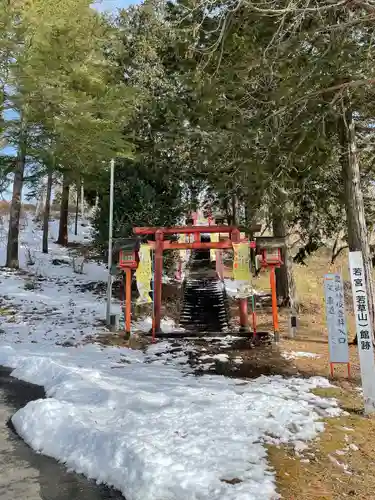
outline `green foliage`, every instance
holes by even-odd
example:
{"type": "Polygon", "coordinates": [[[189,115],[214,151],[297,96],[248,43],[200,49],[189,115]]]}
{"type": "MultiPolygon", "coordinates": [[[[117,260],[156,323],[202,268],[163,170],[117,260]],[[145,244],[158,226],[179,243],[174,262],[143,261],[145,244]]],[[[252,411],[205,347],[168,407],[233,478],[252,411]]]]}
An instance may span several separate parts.
{"type": "Polygon", "coordinates": [[[130,235],[133,225],[166,225],[175,223],[184,211],[194,208],[204,192],[207,203],[229,215],[237,204],[239,222],[252,222],[266,212],[282,211],[289,226],[298,229],[303,239],[324,242],[346,232],[345,199],[341,174],[342,148],[337,128],[345,110],[352,109],[357,122],[362,181],[368,220],[372,219],[374,208],[371,180],[374,176],[374,133],[371,124],[374,114],[374,66],[372,10],[358,2],[320,4],[311,0],[290,3],[283,0],[258,2],[211,2],[150,0],[122,11],[111,21],[94,12],[88,0],[2,2],[3,11],[0,15],[0,71],[2,94],[0,106],[20,112],[20,119],[6,122],[2,136],[17,147],[26,141],[28,160],[32,164],[30,182],[37,183],[51,168],[78,184],[83,176],[86,189],[101,196],[101,208],[95,223],[100,245],[107,241],[108,167],[110,157],[118,158],[116,172],[115,230],[117,237],[130,235]]]}
{"type": "Polygon", "coordinates": [[[0,154],[0,195],[2,195],[8,188],[11,182],[10,175],[14,167],[15,158],[4,154],[0,154]]]}
{"type": "MultiPolygon", "coordinates": [[[[318,238],[323,242],[345,231],[345,201],[341,171],[341,154],[347,155],[347,150],[342,151],[337,129],[344,110],[351,108],[360,122],[373,116],[373,83],[374,71],[372,43],[373,21],[368,9],[352,5],[328,5],[323,8],[311,1],[285,5],[283,1],[239,3],[233,9],[233,2],[196,3],[184,0],[170,5],[171,15],[180,37],[190,49],[190,60],[195,60],[199,81],[192,79],[190,84],[198,98],[190,115],[199,126],[200,136],[199,148],[189,149],[189,160],[197,165],[195,170],[205,175],[211,190],[222,204],[233,194],[252,220],[265,205],[283,212],[289,225],[298,228],[305,239],[318,238]],[[287,203],[279,204],[279,190],[286,194],[287,203]]],[[[367,128],[369,137],[361,157],[364,194],[370,220],[374,203],[369,181],[373,178],[373,131],[367,128]]]]}
{"type": "MultiPolygon", "coordinates": [[[[133,236],[133,227],[140,226],[168,226],[176,224],[186,208],[181,201],[181,187],[168,177],[162,177],[157,169],[153,169],[151,165],[139,161],[119,160],[116,164],[115,173],[114,214],[113,235],[115,239],[133,236]]],[[[109,175],[103,173],[100,179],[100,187],[99,191],[100,205],[94,220],[94,227],[96,231],[96,240],[98,245],[105,248],[108,241],[109,197],[109,175]]]]}
{"type": "Polygon", "coordinates": [[[34,182],[39,171],[39,179],[50,169],[68,173],[72,181],[78,181],[86,172],[102,169],[102,161],[116,154],[130,156],[132,147],[122,132],[132,112],[134,93],[122,81],[113,79],[118,68],[111,64],[105,54],[108,41],[113,35],[112,27],[91,7],[91,2],[86,0],[68,0],[60,3],[50,0],[34,0],[26,2],[16,2],[7,17],[7,38],[13,40],[13,44],[0,42],[0,66],[3,70],[4,80],[5,109],[16,114],[15,119],[6,121],[4,134],[8,142],[18,149],[21,138],[26,145],[28,161],[40,167],[32,170],[34,182]]]}
{"type": "MultiPolygon", "coordinates": [[[[138,90],[138,104],[132,120],[125,129],[124,133],[132,136],[134,147],[134,160],[117,160],[114,220],[114,234],[116,238],[130,236],[134,226],[162,226],[175,225],[187,209],[184,195],[187,164],[186,159],[182,153],[184,128],[184,104],[181,91],[179,74],[170,62],[170,53],[168,48],[173,47],[175,35],[169,26],[164,22],[160,4],[153,2],[146,3],[121,12],[116,22],[117,38],[112,44],[108,52],[110,60],[118,65],[118,79],[125,79],[127,85],[138,90]]],[[[98,187],[96,178],[91,186],[99,192],[101,203],[95,222],[98,244],[105,246],[108,238],[108,191],[109,179],[107,173],[100,181],[102,187],[98,187]]]]}

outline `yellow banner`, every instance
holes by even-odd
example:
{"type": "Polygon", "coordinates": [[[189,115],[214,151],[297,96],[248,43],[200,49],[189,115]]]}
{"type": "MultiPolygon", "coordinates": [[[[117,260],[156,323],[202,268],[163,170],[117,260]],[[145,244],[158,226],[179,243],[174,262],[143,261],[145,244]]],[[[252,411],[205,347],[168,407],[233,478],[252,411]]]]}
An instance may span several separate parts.
{"type": "Polygon", "coordinates": [[[250,260],[249,243],[247,242],[245,243],[233,243],[234,256],[233,261],[233,276],[234,280],[239,281],[251,281],[250,264],[250,260]]]}
{"type": "MultiPolygon", "coordinates": [[[[178,239],[178,243],[183,243],[187,242],[187,235],[183,234],[179,234],[178,239]]],[[[187,251],[188,250],[182,249],[184,250],[180,250],[179,253],[180,258],[182,261],[186,259],[187,251]]]]}
{"type": "Polygon", "coordinates": [[[139,264],[135,274],[136,274],[137,287],[139,294],[137,301],[137,303],[148,303],[152,302],[150,295],[151,289],[150,283],[152,278],[152,269],[151,250],[149,244],[141,244],[139,254],[139,264]]]}
{"type": "Polygon", "coordinates": [[[199,211],[198,214],[197,221],[197,225],[208,225],[208,223],[207,218],[205,218],[202,211],[199,211]]]}
{"type": "MultiPolygon", "coordinates": [[[[216,260],[216,254],[217,250],[215,249],[211,249],[210,252],[210,260],[213,262],[217,261],[216,260]]],[[[214,233],[212,234],[211,235],[211,242],[213,242],[217,243],[219,240],[219,233],[214,233]]]]}

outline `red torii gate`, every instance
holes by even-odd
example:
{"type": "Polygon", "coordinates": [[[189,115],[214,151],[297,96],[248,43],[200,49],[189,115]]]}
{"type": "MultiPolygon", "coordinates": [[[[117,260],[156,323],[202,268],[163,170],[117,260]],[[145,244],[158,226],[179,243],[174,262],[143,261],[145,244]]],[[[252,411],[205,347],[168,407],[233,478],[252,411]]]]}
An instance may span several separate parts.
{"type": "MultiPolygon", "coordinates": [[[[152,329],[152,337],[154,341],[157,333],[161,332],[161,312],[162,290],[163,254],[164,250],[205,249],[233,249],[232,243],[241,243],[241,238],[239,229],[235,226],[217,225],[210,225],[208,226],[179,226],[166,228],[148,227],[134,227],[133,232],[137,235],[155,235],[155,242],[148,242],[154,249],[155,253],[154,270],[154,315],[152,329]],[[215,242],[200,242],[200,233],[225,233],[230,235],[227,240],[215,242]],[[173,242],[168,240],[164,240],[164,236],[174,234],[195,234],[195,242],[173,242]]],[[[240,327],[243,332],[249,330],[248,309],[248,301],[246,297],[245,299],[239,299],[239,309],[240,327]]],[[[250,247],[255,248],[255,242],[249,242],[250,247]]]]}

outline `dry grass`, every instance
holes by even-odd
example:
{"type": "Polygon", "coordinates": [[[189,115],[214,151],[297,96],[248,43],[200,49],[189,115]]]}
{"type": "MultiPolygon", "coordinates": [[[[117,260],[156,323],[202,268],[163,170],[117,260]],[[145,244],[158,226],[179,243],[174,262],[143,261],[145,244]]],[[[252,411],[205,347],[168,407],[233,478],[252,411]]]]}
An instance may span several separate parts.
{"type": "Polygon", "coordinates": [[[114,335],[109,333],[107,334],[100,335],[92,338],[88,337],[84,338],[86,343],[91,343],[94,341],[99,343],[104,346],[115,347],[126,347],[132,349],[141,350],[148,346],[150,342],[148,338],[143,336],[140,336],[136,334],[132,334],[130,338],[126,339],[124,335],[114,335]]]}
{"type": "MultiPolygon", "coordinates": [[[[6,216],[9,214],[10,206],[10,202],[5,200],[0,200],[0,216],[6,216]]],[[[22,214],[23,213],[34,213],[36,208],[35,205],[31,204],[23,203],[21,207],[22,214]]]]}
{"type": "Polygon", "coordinates": [[[352,498],[364,500],[373,500],[375,496],[375,477],[373,473],[373,468],[375,461],[375,420],[361,416],[362,401],[351,388],[337,390],[328,389],[317,391],[319,395],[327,397],[335,396],[349,413],[341,418],[327,419],[325,431],[300,457],[287,448],[269,447],[269,456],[276,473],[278,490],[284,500],[340,500],[344,498],[352,498]]]}
{"type": "MultiPolygon", "coordinates": [[[[375,476],[372,471],[375,464],[375,420],[362,415],[363,401],[358,392],[360,378],[357,348],[351,345],[350,354],[352,377],[348,379],[346,367],[336,367],[334,382],[338,388],[315,391],[320,395],[328,397],[336,397],[348,414],[337,419],[327,419],[326,430],[300,458],[293,451],[284,447],[269,447],[269,456],[277,476],[278,491],[285,500],[339,500],[346,498],[369,500],[375,500],[375,476]],[[348,467],[346,471],[338,463],[348,467]]],[[[315,359],[299,358],[293,360],[295,372],[305,376],[312,375],[329,376],[328,340],[326,327],[323,285],[324,275],[329,272],[342,272],[344,281],[349,282],[348,255],[344,253],[333,266],[329,265],[329,252],[321,251],[308,260],[308,266],[296,266],[295,273],[298,294],[302,305],[296,339],[287,339],[287,311],[280,314],[281,331],[285,336],[279,347],[284,351],[303,351],[315,353],[320,357],[315,359]]],[[[354,337],[355,332],[350,291],[346,291],[346,304],[349,333],[350,338],[354,337]]],[[[267,290],[268,284],[268,276],[264,274],[256,282],[255,287],[267,290]]],[[[261,326],[271,328],[270,314],[260,314],[261,326]]]]}
{"type": "MultiPolygon", "coordinates": [[[[298,317],[297,337],[293,339],[288,339],[288,311],[284,310],[280,311],[280,328],[283,339],[281,346],[283,350],[312,352],[320,356],[316,359],[298,358],[293,361],[299,371],[307,375],[318,375],[327,376],[329,372],[328,337],[325,316],[324,291],[324,275],[330,272],[341,272],[346,285],[345,290],[345,297],[347,314],[349,339],[353,339],[355,335],[355,327],[350,289],[348,265],[348,255],[343,253],[334,265],[330,265],[330,252],[323,249],[307,260],[307,266],[295,265],[295,277],[298,295],[301,305],[301,310],[298,317]]],[[[350,348],[350,354],[353,381],[359,382],[359,368],[357,350],[354,346],[350,348]]],[[[258,319],[260,329],[272,329],[270,309],[259,312],[258,319]]],[[[254,281],[254,286],[258,289],[266,291],[270,289],[268,271],[260,273],[259,278],[254,281]]],[[[346,367],[335,366],[335,372],[338,380],[347,380],[347,375],[346,367]]]]}

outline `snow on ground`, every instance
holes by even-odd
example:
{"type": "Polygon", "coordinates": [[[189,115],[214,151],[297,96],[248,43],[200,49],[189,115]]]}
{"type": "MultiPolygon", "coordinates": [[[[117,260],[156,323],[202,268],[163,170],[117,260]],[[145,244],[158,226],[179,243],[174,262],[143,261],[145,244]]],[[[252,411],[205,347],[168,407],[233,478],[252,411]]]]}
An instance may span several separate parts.
{"type": "MultiPolygon", "coordinates": [[[[227,295],[232,298],[241,298],[238,291],[246,285],[249,286],[248,282],[235,280],[229,278],[225,278],[224,280],[224,284],[226,289],[227,295]]],[[[258,296],[267,295],[264,291],[258,290],[252,287],[248,287],[248,296],[255,295],[256,297],[258,296]]]]}
{"type": "Polygon", "coordinates": [[[296,352],[297,351],[292,351],[286,352],[286,351],[281,354],[284,359],[289,360],[295,359],[298,358],[310,358],[315,359],[320,357],[318,354],[314,353],[306,352],[302,351],[296,352]]]}
{"type": "MultiPolygon", "coordinates": [[[[20,246],[19,259],[21,268],[33,274],[50,278],[56,278],[69,279],[77,283],[75,284],[107,280],[107,270],[105,265],[95,262],[85,262],[83,274],[76,273],[73,268],[73,260],[76,255],[75,251],[55,245],[58,233],[58,220],[50,220],[49,254],[42,254],[42,231],[37,224],[33,222],[31,214],[27,216],[20,234],[20,246]]],[[[89,242],[91,239],[91,234],[92,230],[90,225],[83,226],[79,224],[78,229],[78,235],[75,237],[72,225],[69,226],[69,241],[77,243],[89,242]]],[[[0,266],[4,266],[6,259],[6,245],[7,225],[0,227],[0,266]]]]}
{"type": "MultiPolygon", "coordinates": [[[[71,265],[72,255],[51,242],[51,255],[43,255],[40,251],[41,232],[29,223],[22,233],[21,263],[27,274],[0,270],[1,297],[0,316],[0,364],[14,369],[13,376],[45,387],[47,398],[29,403],[14,415],[13,422],[17,431],[31,447],[64,463],[70,468],[120,489],[128,500],[269,500],[277,498],[274,472],[268,465],[265,443],[297,445],[313,438],[325,428],[321,417],[338,415],[340,411],[335,400],[321,398],[309,392],[313,387],[330,385],[322,378],[301,379],[263,376],[251,381],[238,380],[212,375],[197,377],[186,371],[185,366],[192,348],[188,341],[176,351],[170,342],[159,342],[144,353],[124,348],[102,347],[96,344],[79,344],[86,335],[100,333],[105,329],[98,321],[105,313],[105,300],[82,288],[91,281],[106,280],[106,267],[96,263],[86,264],[82,275],[74,273],[71,265]],[[27,249],[34,252],[35,264],[27,267],[27,249]],[[68,261],[68,265],[54,266],[52,261],[56,258],[68,261]]],[[[224,361],[224,356],[219,354],[216,358],[224,361]]],[[[4,261],[4,247],[0,255],[4,261]]]]}
{"type": "Polygon", "coordinates": [[[0,364],[15,368],[13,376],[45,386],[48,399],[31,402],[15,414],[12,421],[20,435],[36,450],[62,461],[70,468],[120,489],[128,500],[269,500],[275,497],[274,475],[267,463],[264,443],[292,443],[311,439],[324,428],[319,415],[337,415],[339,411],[334,401],[322,399],[308,391],[314,387],[328,384],[324,379],[315,378],[310,380],[261,377],[247,384],[217,376],[195,377],[181,373],[176,367],[155,366],[144,363],[140,354],[124,349],[101,350],[94,346],[75,348],[47,348],[16,345],[0,347],[0,364]],[[126,363],[119,364],[121,354],[125,356],[126,363]],[[240,480],[235,484],[228,484],[232,479],[240,480]]]}
{"type": "Polygon", "coordinates": [[[203,361],[210,360],[217,360],[221,362],[227,362],[229,361],[229,357],[228,354],[224,353],[218,353],[220,354],[210,355],[201,355],[199,359],[203,361]]]}
{"type": "MultiPolygon", "coordinates": [[[[239,291],[247,282],[239,281],[238,281],[231,279],[226,278],[225,280],[224,278],[224,283],[226,290],[226,292],[228,296],[233,298],[237,298],[239,291]]],[[[250,293],[256,293],[256,292],[252,287],[249,292],[250,293]]]]}
{"type": "MultiPolygon", "coordinates": [[[[228,354],[224,353],[219,353],[215,354],[211,352],[207,354],[207,350],[201,342],[197,342],[197,337],[186,337],[174,339],[162,340],[148,347],[146,353],[146,362],[163,365],[178,365],[180,369],[186,373],[199,373],[212,371],[216,365],[215,361],[223,363],[233,362],[237,367],[244,362],[241,357],[237,357],[230,359],[228,354]]],[[[243,340],[243,337],[233,337],[228,335],[224,337],[211,337],[205,341],[213,343],[207,345],[210,351],[210,347],[214,346],[215,350],[224,350],[232,347],[239,340],[243,340]]],[[[168,331],[164,328],[162,322],[163,331],[168,331]]],[[[168,326],[168,321],[166,321],[166,329],[168,326]]],[[[176,327],[171,331],[176,331],[176,327]]]]}
{"type": "MultiPolygon", "coordinates": [[[[133,331],[148,332],[152,329],[152,319],[150,315],[145,317],[137,320],[133,322],[132,327],[133,331]]],[[[162,318],[161,325],[161,329],[164,333],[181,332],[185,331],[183,328],[176,324],[176,322],[171,318],[166,317],[162,318]]]]}
{"type": "MultiPolygon", "coordinates": [[[[50,342],[70,342],[77,341],[100,330],[105,331],[104,327],[99,325],[99,321],[105,318],[105,301],[88,290],[82,291],[88,284],[107,280],[107,271],[104,264],[93,262],[84,263],[83,274],[74,273],[73,264],[74,254],[72,250],[60,247],[54,243],[55,237],[51,238],[49,244],[50,254],[43,254],[41,250],[42,231],[37,228],[30,219],[21,234],[20,263],[23,273],[17,273],[2,268],[0,274],[1,297],[0,302],[0,336],[6,334],[7,341],[50,342]],[[27,262],[31,254],[34,263],[31,265],[27,262]]],[[[81,232],[75,240],[86,240],[90,227],[78,226],[81,232]]],[[[5,265],[6,250],[4,242],[0,248],[0,264],[5,265]]],[[[51,221],[52,236],[56,231],[57,221],[51,221]]],[[[114,310],[119,311],[119,304],[114,303],[114,310]]]]}

